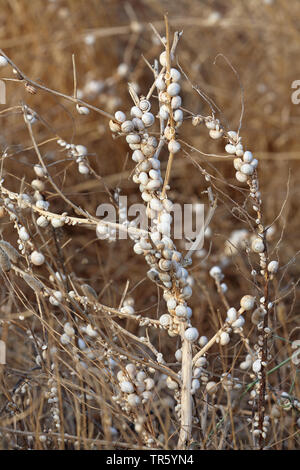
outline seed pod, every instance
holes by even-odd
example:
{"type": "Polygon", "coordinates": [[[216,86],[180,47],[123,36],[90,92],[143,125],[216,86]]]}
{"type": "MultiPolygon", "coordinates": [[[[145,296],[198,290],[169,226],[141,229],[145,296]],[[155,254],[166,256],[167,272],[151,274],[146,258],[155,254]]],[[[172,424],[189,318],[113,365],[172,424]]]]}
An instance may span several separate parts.
{"type": "Polygon", "coordinates": [[[257,307],[259,308],[255,309],[251,316],[251,321],[254,325],[258,325],[263,319],[266,313],[266,311],[261,307],[257,307]]]}
{"type": "Polygon", "coordinates": [[[0,249],[0,267],[4,272],[8,272],[11,268],[11,265],[10,260],[8,256],[5,251],[1,248],[0,249]]]}
{"type": "Polygon", "coordinates": [[[20,256],[17,250],[9,243],[3,240],[1,240],[0,243],[0,247],[7,255],[12,262],[16,263],[18,260],[20,256]]]}
{"type": "Polygon", "coordinates": [[[31,289],[37,292],[41,291],[43,288],[43,284],[37,279],[27,274],[24,274],[23,277],[24,281],[28,284],[31,289]]]}
{"type": "Polygon", "coordinates": [[[83,294],[91,300],[99,299],[98,298],[98,296],[95,290],[88,284],[83,284],[81,287],[83,294]]]}

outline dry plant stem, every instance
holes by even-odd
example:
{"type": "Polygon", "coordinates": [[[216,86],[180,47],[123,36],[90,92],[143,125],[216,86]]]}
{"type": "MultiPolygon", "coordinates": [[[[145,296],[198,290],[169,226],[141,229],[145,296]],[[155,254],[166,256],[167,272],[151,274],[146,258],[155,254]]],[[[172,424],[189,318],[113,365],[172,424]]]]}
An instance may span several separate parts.
{"type": "MultiPolygon", "coordinates": [[[[27,201],[22,200],[22,204],[27,207],[30,207],[33,211],[50,219],[54,218],[59,219],[65,219],[65,224],[74,226],[77,225],[82,225],[86,227],[94,228],[98,223],[100,223],[106,226],[114,228],[124,232],[135,234],[144,235],[144,236],[149,235],[147,231],[133,227],[127,227],[121,224],[105,221],[95,218],[88,218],[90,217],[82,218],[68,216],[66,217],[62,215],[46,211],[27,201]]],[[[0,184],[0,193],[6,194],[13,200],[18,201],[19,195],[18,193],[15,193],[7,189],[0,184]]]]}
{"type": "MultiPolygon", "coordinates": [[[[192,396],[191,392],[192,382],[192,343],[185,338],[185,332],[186,326],[184,322],[180,327],[180,331],[182,346],[181,389],[181,421],[178,445],[177,444],[178,449],[184,449],[188,447],[191,436],[192,418],[192,396]]],[[[165,14],[166,42],[166,73],[167,77],[166,82],[167,88],[170,84],[171,80],[171,59],[170,40],[168,18],[165,14]]],[[[167,189],[171,171],[174,155],[172,152],[170,152],[162,191],[162,198],[164,198],[167,189]]],[[[169,102],[169,125],[171,129],[173,129],[175,135],[175,124],[171,102],[169,102]]]]}
{"type": "MultiPolygon", "coordinates": [[[[260,432],[258,442],[258,446],[261,451],[264,447],[264,441],[265,439],[263,431],[263,425],[265,416],[266,400],[266,385],[267,375],[268,353],[268,333],[269,301],[269,274],[267,269],[263,266],[262,267],[264,299],[262,305],[266,313],[265,314],[263,320],[263,327],[261,332],[262,338],[262,345],[260,348],[261,370],[258,387],[258,428],[260,432]]],[[[258,230],[263,233],[263,237],[265,262],[267,266],[269,259],[267,245],[266,231],[262,223],[261,202],[259,198],[255,198],[255,202],[257,208],[256,212],[258,224],[258,230]]]]}
{"type": "Polygon", "coordinates": [[[192,374],[192,346],[191,342],[186,339],[184,335],[185,329],[184,323],[181,326],[182,354],[182,365],[181,372],[182,376],[181,395],[181,424],[178,444],[177,447],[179,449],[186,449],[188,446],[191,438],[192,418],[192,396],[191,392],[192,374]]]}
{"type": "MultiPolygon", "coordinates": [[[[259,438],[259,445],[261,451],[264,447],[263,428],[263,423],[265,415],[265,405],[266,401],[265,399],[266,389],[267,371],[267,367],[264,365],[268,363],[268,334],[266,333],[266,329],[268,326],[268,322],[269,310],[268,306],[269,292],[269,275],[266,269],[264,276],[265,285],[264,286],[264,297],[265,299],[264,306],[267,312],[263,320],[263,344],[261,353],[262,353],[261,359],[262,365],[261,379],[260,383],[259,396],[258,408],[259,420],[259,428],[261,431],[259,438]]],[[[266,234],[264,234],[264,242],[266,247],[266,234]]]]}
{"type": "MultiPolygon", "coordinates": [[[[170,83],[170,71],[171,67],[170,50],[170,43],[169,32],[168,19],[166,15],[165,17],[166,35],[166,57],[167,61],[166,68],[166,72],[168,76],[167,81],[166,79],[167,87],[170,83]]],[[[169,155],[166,172],[163,186],[162,191],[162,197],[166,196],[165,195],[170,176],[174,155],[171,151],[169,155]]],[[[171,105],[171,103],[168,104],[169,110],[169,124],[172,129],[174,129],[174,124],[173,111],[171,105]]]]}
{"type": "Polygon", "coordinates": [[[111,114],[104,111],[79,99],[51,89],[36,82],[27,77],[14,63],[4,52],[1,48],[0,53],[19,74],[20,82],[25,81],[29,84],[38,89],[40,89],[54,95],[58,96],[74,103],[74,104],[78,104],[86,107],[106,117],[107,118],[112,119],[113,117],[111,114]]]}

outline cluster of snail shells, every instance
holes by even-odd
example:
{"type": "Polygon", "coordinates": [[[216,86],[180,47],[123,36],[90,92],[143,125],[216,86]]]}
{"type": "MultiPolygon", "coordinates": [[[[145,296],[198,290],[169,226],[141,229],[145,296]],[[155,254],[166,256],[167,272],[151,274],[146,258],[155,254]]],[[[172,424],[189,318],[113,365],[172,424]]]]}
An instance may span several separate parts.
{"type": "MultiPolygon", "coordinates": [[[[205,120],[205,124],[206,126],[209,130],[209,135],[213,140],[218,139],[223,136],[223,129],[218,119],[209,118],[205,120]]],[[[197,116],[195,116],[193,120],[193,125],[197,125],[201,120],[202,119],[197,116]]]]}
{"type": "Polygon", "coordinates": [[[78,165],[78,172],[81,174],[86,175],[90,173],[89,167],[88,167],[86,159],[88,152],[87,148],[83,145],[80,145],[70,144],[61,139],[58,139],[57,143],[62,147],[68,150],[70,156],[73,157],[78,165]]]}
{"type": "Polygon", "coordinates": [[[155,381],[142,370],[138,370],[134,364],[131,363],[126,365],[125,370],[120,370],[117,374],[117,379],[119,383],[118,390],[118,394],[115,399],[127,412],[145,403],[153,398],[153,390],[155,386],[155,381]]]}
{"type": "MultiPolygon", "coordinates": [[[[183,111],[180,109],[182,102],[180,94],[181,88],[179,83],[181,78],[181,73],[175,68],[171,68],[169,73],[168,71],[162,74],[160,74],[156,80],[156,86],[160,95],[158,96],[160,104],[159,116],[162,121],[167,121],[167,124],[164,130],[164,136],[168,142],[168,149],[170,153],[174,154],[180,151],[181,145],[176,139],[175,129],[181,126],[183,119],[183,111]],[[170,112],[172,112],[173,126],[170,125],[170,112]]],[[[165,68],[166,60],[166,54],[164,51],[160,57],[160,62],[165,68]]]]}
{"type": "Polygon", "coordinates": [[[147,262],[151,268],[148,272],[148,277],[153,281],[163,286],[164,292],[163,297],[167,304],[168,312],[160,317],[160,323],[162,327],[167,329],[171,337],[179,334],[180,326],[184,321],[188,324],[193,311],[187,306],[186,301],[192,294],[192,290],[187,281],[188,276],[188,272],[181,264],[181,254],[176,250],[172,240],[165,236],[160,237],[159,232],[153,232],[151,235],[152,243],[147,247],[140,241],[137,245],[143,249],[143,254],[147,262]]]}
{"type": "Polygon", "coordinates": [[[187,305],[185,299],[189,298],[192,294],[192,290],[187,281],[188,273],[186,269],[182,267],[180,263],[181,259],[181,254],[175,248],[172,240],[165,236],[160,237],[158,231],[151,234],[152,242],[147,245],[140,241],[136,244],[141,250],[151,268],[148,272],[148,277],[153,281],[163,286],[164,292],[163,296],[167,304],[168,313],[163,315],[160,319],[160,323],[163,328],[166,328],[171,336],[179,335],[180,325],[183,321],[188,321],[192,314],[191,310],[187,305]]]}
{"type": "MultiPolygon", "coordinates": [[[[187,271],[180,265],[181,255],[175,248],[172,240],[166,235],[170,233],[172,218],[169,213],[172,208],[172,203],[168,198],[160,199],[160,192],[163,182],[160,172],[160,162],[155,156],[157,141],[155,137],[149,136],[145,128],[152,125],[154,121],[154,117],[150,112],[151,107],[150,102],[142,98],[138,105],[131,108],[132,120],[126,120],[126,115],[121,111],[115,112],[115,120],[110,122],[110,128],[113,132],[125,134],[127,142],[133,151],[132,159],[137,163],[133,179],[139,186],[143,200],[147,203],[146,215],[153,221],[151,240],[144,238],[137,240],[134,246],[135,253],[143,255],[151,268],[147,277],[163,286],[167,293],[176,284],[182,296],[181,302],[185,305],[184,298],[191,297],[191,289],[187,282],[187,271]]],[[[174,318],[174,325],[170,329],[174,335],[178,333],[180,320],[172,309],[171,313],[174,318]]]]}
{"type": "MultiPolygon", "coordinates": [[[[245,183],[251,178],[255,171],[258,165],[258,160],[253,157],[252,152],[246,150],[245,152],[241,141],[241,137],[238,136],[237,132],[234,131],[230,131],[226,134],[230,141],[225,145],[225,150],[228,154],[233,155],[236,157],[233,162],[234,167],[236,170],[236,179],[240,182],[245,183]]],[[[215,121],[211,121],[206,124],[210,129],[210,136],[213,138],[219,138],[222,134],[221,129],[215,130],[215,121]]]]}
{"type": "Polygon", "coordinates": [[[139,187],[142,198],[147,204],[147,215],[150,219],[154,219],[159,211],[171,204],[170,203],[161,201],[158,193],[163,185],[163,181],[160,170],[160,162],[155,154],[158,143],[156,138],[148,133],[147,129],[153,125],[155,120],[154,115],[150,112],[151,108],[150,102],[142,97],[139,102],[139,105],[131,107],[131,120],[126,119],[126,115],[121,111],[115,112],[115,120],[111,120],[109,125],[112,132],[122,134],[126,136],[126,140],[132,151],[132,159],[136,164],[133,180],[139,187]]]}

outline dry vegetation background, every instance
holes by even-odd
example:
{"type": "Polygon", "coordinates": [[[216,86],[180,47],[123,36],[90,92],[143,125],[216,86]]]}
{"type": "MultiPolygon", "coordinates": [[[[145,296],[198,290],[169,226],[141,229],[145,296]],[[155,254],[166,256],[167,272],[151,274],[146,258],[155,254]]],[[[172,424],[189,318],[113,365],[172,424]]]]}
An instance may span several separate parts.
{"type": "MultiPolygon", "coordinates": [[[[127,89],[127,82],[137,83],[142,94],[151,85],[152,75],[142,56],[152,63],[162,50],[149,25],[150,21],[163,34],[163,15],[168,10],[171,29],[184,30],[177,52],[179,63],[193,84],[203,90],[218,104],[222,121],[228,123],[228,129],[237,129],[241,111],[241,88],[236,76],[223,58],[216,54],[224,54],[238,72],[245,94],[245,109],[241,131],[244,143],[257,155],[266,226],[276,218],[275,231],[271,243],[275,258],[279,259],[281,269],[272,291],[278,301],[271,321],[274,331],[272,368],[291,356],[290,342],[299,338],[299,289],[297,285],[300,261],[295,256],[299,249],[300,107],[291,102],[292,82],[300,78],[300,3],[296,0],[227,0],[134,1],[76,0],[38,1],[0,0],[0,46],[28,77],[52,89],[73,95],[72,54],[75,54],[78,86],[84,100],[112,114],[118,109],[129,110],[131,105],[127,89]],[[129,66],[124,77],[117,72],[120,63],[129,66]]],[[[2,448],[79,448],[103,448],[115,445],[107,423],[117,429],[118,439],[130,447],[142,445],[137,434],[121,418],[109,420],[118,413],[95,398],[89,408],[74,397],[84,389],[83,380],[73,389],[69,376],[65,383],[65,400],[78,418],[73,422],[71,414],[65,416],[65,432],[79,439],[59,440],[59,433],[49,441],[27,439],[30,434],[47,432],[51,426],[47,421],[47,407],[42,396],[48,385],[41,370],[34,370],[36,352],[24,332],[30,327],[41,333],[41,326],[33,318],[31,309],[36,309],[36,295],[18,278],[15,291],[2,279],[0,291],[1,336],[7,343],[7,364],[1,367],[0,427],[2,448]],[[13,399],[14,388],[25,379],[30,383],[30,401],[13,399]],[[15,428],[19,433],[6,432],[15,428]]],[[[54,179],[66,196],[93,215],[98,205],[108,201],[106,188],[129,196],[129,203],[139,202],[138,191],[131,179],[132,163],[127,157],[128,148],[123,139],[113,140],[106,119],[98,114],[79,115],[71,103],[40,90],[34,95],[29,94],[22,83],[7,82],[7,108],[25,103],[36,111],[41,118],[33,126],[39,144],[57,136],[69,142],[88,147],[90,164],[103,180],[79,174],[76,165],[52,140],[40,146],[54,179]]],[[[146,268],[143,258],[133,255],[131,243],[122,240],[112,243],[97,240],[94,231],[68,227],[57,231],[57,240],[63,248],[63,258],[67,272],[75,272],[74,281],[87,282],[95,289],[104,305],[118,307],[127,282],[131,282],[128,290],[135,300],[135,309],[156,318],[164,311],[164,301],[158,296],[156,287],[146,278],[146,268]]],[[[217,262],[232,231],[245,227],[234,215],[229,201],[225,198],[219,202],[211,224],[212,234],[205,242],[205,250],[210,250],[210,256],[201,263],[201,258],[194,260],[192,271],[195,281],[192,300],[193,323],[203,335],[211,337],[218,327],[221,301],[207,272],[217,262]]],[[[34,175],[32,167],[36,159],[28,133],[21,113],[0,111],[0,151],[9,155],[2,163],[6,186],[15,191],[28,187],[34,175]]],[[[176,156],[171,177],[171,198],[181,203],[204,201],[205,181],[189,157],[176,156]]],[[[271,449],[299,448],[297,432],[298,409],[285,410],[279,406],[278,422],[273,423],[271,449]]],[[[283,391],[300,400],[300,392],[296,366],[288,362],[269,377],[271,389],[268,405],[272,409],[283,391]]],[[[249,292],[249,283],[245,274],[247,258],[241,252],[224,269],[230,305],[239,304],[240,292],[249,292]]],[[[220,416],[209,415],[206,448],[250,448],[247,427],[234,441],[231,427],[223,437],[211,432],[220,416]]],[[[202,152],[225,155],[220,143],[209,140],[205,129],[184,123],[180,130],[182,139],[202,152]]],[[[220,159],[192,151],[192,158],[215,174],[221,173],[228,183],[236,184],[231,159],[220,159]]],[[[222,357],[217,344],[211,352],[211,377],[219,377],[235,356],[238,365],[243,359],[232,346],[222,357]]],[[[194,113],[209,114],[208,106],[185,80],[182,86],[185,107],[194,113]]],[[[60,261],[52,234],[48,233],[41,244],[54,271],[61,271],[60,261]]],[[[156,346],[164,344],[164,356],[172,361],[176,341],[159,331],[155,336],[156,346]]],[[[48,186],[46,192],[53,212],[72,212],[48,186]]],[[[1,236],[16,245],[16,235],[8,218],[1,214],[1,236]]],[[[251,416],[251,408],[237,409],[235,428],[240,430],[244,419],[251,416]]],[[[109,392],[94,378],[93,389],[96,395],[103,397],[109,392]]],[[[170,412],[160,411],[165,420],[165,435],[172,428],[170,412]]],[[[237,202],[241,196],[232,186],[227,193],[237,202]]],[[[0,75],[14,77],[10,70],[2,68],[0,75]]],[[[245,335],[250,334],[253,325],[247,320],[245,335]]],[[[122,321],[133,332],[137,332],[136,325],[122,321]]],[[[45,279],[50,275],[46,268],[41,268],[45,279]]],[[[172,439],[162,447],[173,448],[172,439]]]]}

